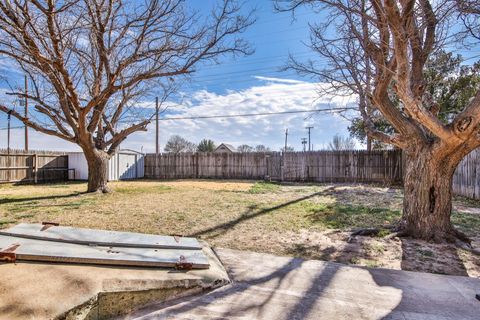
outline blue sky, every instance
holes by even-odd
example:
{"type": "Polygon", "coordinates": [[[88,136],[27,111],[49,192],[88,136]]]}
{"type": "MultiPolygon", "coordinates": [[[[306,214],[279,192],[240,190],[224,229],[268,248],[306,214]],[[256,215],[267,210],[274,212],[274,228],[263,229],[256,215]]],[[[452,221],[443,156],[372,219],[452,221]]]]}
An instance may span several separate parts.
{"type": "MultiPolygon", "coordinates": [[[[252,56],[223,59],[220,65],[200,67],[190,82],[186,83],[179,94],[183,98],[174,97],[168,103],[176,105],[161,116],[168,117],[173,114],[184,116],[235,114],[317,109],[355,104],[354,98],[319,97],[317,93],[317,84],[311,79],[300,77],[292,71],[278,71],[286,62],[289,52],[300,60],[315,57],[302,42],[308,42],[309,36],[308,23],[322,19],[322,15],[313,13],[306,9],[299,10],[293,19],[291,13],[274,13],[272,2],[268,0],[252,1],[245,1],[244,10],[256,9],[257,22],[242,36],[251,43],[255,51],[252,56]]],[[[251,145],[264,144],[277,151],[283,145],[285,128],[289,128],[289,145],[298,150],[302,149],[301,138],[307,137],[305,126],[314,126],[312,133],[312,142],[315,149],[325,147],[335,134],[348,135],[347,128],[349,122],[337,114],[290,114],[283,115],[241,118],[163,121],[160,124],[160,141],[162,149],[170,135],[178,134],[194,142],[198,142],[204,138],[212,139],[218,144],[222,142],[230,143],[234,145],[247,144],[251,145]]],[[[76,146],[52,137],[37,133],[30,129],[30,149],[76,150],[76,146]]],[[[150,152],[154,151],[154,123],[147,132],[132,134],[121,147],[150,152]]],[[[23,129],[13,129],[11,147],[23,149],[23,129]]],[[[205,14],[215,4],[216,0],[189,1],[195,7],[205,14]]],[[[0,130],[0,148],[6,147],[6,130],[0,130]]],[[[6,127],[6,114],[0,114],[0,128],[6,127]]],[[[153,101],[143,103],[147,108],[154,105],[153,101]]],[[[2,71],[12,71],[0,63],[2,71]]],[[[11,126],[20,126],[19,122],[13,121],[11,126]]],[[[474,53],[462,51],[467,56],[474,53]]]]}

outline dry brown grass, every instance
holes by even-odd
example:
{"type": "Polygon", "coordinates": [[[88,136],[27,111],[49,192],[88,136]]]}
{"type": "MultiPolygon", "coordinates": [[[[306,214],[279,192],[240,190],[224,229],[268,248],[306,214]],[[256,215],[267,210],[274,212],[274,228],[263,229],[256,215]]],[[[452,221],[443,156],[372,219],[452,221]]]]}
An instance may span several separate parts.
{"type": "MultiPolygon", "coordinates": [[[[114,192],[110,194],[83,194],[87,186],[83,183],[53,184],[36,186],[28,185],[0,185],[0,227],[5,227],[22,221],[27,222],[54,221],[62,225],[163,234],[180,234],[201,237],[216,246],[327,260],[360,265],[463,275],[480,276],[480,258],[447,244],[439,245],[406,239],[388,240],[384,238],[358,237],[354,243],[347,243],[350,228],[388,225],[399,217],[403,197],[401,189],[356,185],[279,185],[246,181],[191,180],[158,182],[145,180],[111,183],[114,192]]],[[[452,219],[479,244],[480,218],[478,203],[457,198],[456,205],[459,211],[452,219]]]]}

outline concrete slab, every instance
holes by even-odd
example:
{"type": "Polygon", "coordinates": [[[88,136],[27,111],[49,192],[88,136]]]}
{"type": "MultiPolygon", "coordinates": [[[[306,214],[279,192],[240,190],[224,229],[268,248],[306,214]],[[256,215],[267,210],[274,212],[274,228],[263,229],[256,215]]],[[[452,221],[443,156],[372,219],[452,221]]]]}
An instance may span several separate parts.
{"type": "Polygon", "coordinates": [[[188,299],[182,299],[153,305],[131,314],[127,319],[283,319],[287,320],[302,319],[365,319],[418,320],[422,319],[457,320],[480,319],[480,301],[476,300],[475,293],[480,291],[480,279],[381,269],[372,269],[318,261],[308,261],[299,259],[225,249],[215,249],[228,271],[233,283],[204,295],[188,299]]]}
{"type": "Polygon", "coordinates": [[[209,269],[181,272],[170,269],[150,268],[110,267],[90,265],[35,263],[0,264],[0,319],[104,319],[129,312],[154,301],[161,301],[202,292],[207,289],[216,288],[229,282],[228,275],[214,253],[209,247],[203,243],[203,252],[207,255],[210,265],[209,269]]]}

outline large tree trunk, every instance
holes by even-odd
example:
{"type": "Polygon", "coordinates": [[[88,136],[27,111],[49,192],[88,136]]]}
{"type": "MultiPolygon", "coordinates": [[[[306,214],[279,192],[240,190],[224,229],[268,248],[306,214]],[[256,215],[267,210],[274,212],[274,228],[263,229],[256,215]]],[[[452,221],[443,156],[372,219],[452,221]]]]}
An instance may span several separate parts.
{"type": "Polygon", "coordinates": [[[438,154],[433,154],[431,150],[423,148],[414,152],[404,152],[405,156],[404,197],[402,224],[404,231],[412,237],[427,240],[433,240],[437,242],[446,241],[453,241],[457,238],[461,238],[461,234],[455,230],[450,220],[452,208],[452,182],[453,176],[457,163],[448,159],[439,159],[438,154]]]}
{"type": "Polygon", "coordinates": [[[84,153],[87,161],[88,167],[88,192],[101,192],[106,193],[110,191],[107,184],[108,180],[108,163],[110,156],[104,151],[94,148],[86,151],[84,147],[84,153]]]}

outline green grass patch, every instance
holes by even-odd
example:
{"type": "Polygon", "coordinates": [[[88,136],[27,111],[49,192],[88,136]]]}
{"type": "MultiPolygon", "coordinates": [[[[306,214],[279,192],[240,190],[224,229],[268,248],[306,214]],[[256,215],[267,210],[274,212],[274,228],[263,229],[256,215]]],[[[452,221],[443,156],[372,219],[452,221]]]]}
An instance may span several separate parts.
{"type": "Polygon", "coordinates": [[[428,249],[424,249],[418,248],[416,250],[421,256],[428,257],[434,257],[434,252],[428,249]]]}
{"type": "MultiPolygon", "coordinates": [[[[383,226],[389,225],[397,221],[400,217],[400,212],[396,210],[392,210],[384,208],[372,208],[364,206],[356,206],[336,204],[325,204],[321,203],[317,204],[309,201],[305,201],[301,203],[301,205],[307,213],[307,218],[315,225],[320,225],[332,229],[346,229],[357,228],[376,227],[380,228],[383,226]]],[[[388,230],[386,230],[381,232],[380,237],[382,237],[388,234],[388,230]]]]}
{"type": "Polygon", "coordinates": [[[3,227],[5,225],[16,223],[16,220],[6,220],[0,219],[0,227],[3,227]]]}
{"type": "Polygon", "coordinates": [[[378,232],[377,237],[378,237],[382,238],[387,236],[392,233],[391,232],[391,231],[387,229],[382,229],[378,232]]]}
{"type": "Polygon", "coordinates": [[[452,223],[464,232],[471,235],[478,235],[480,232],[480,215],[476,214],[462,213],[458,212],[454,212],[451,217],[452,223]]]}
{"type": "Polygon", "coordinates": [[[279,191],[280,187],[278,184],[269,182],[265,182],[261,181],[263,182],[256,182],[248,191],[249,193],[254,194],[258,194],[275,192],[279,191]]]}

